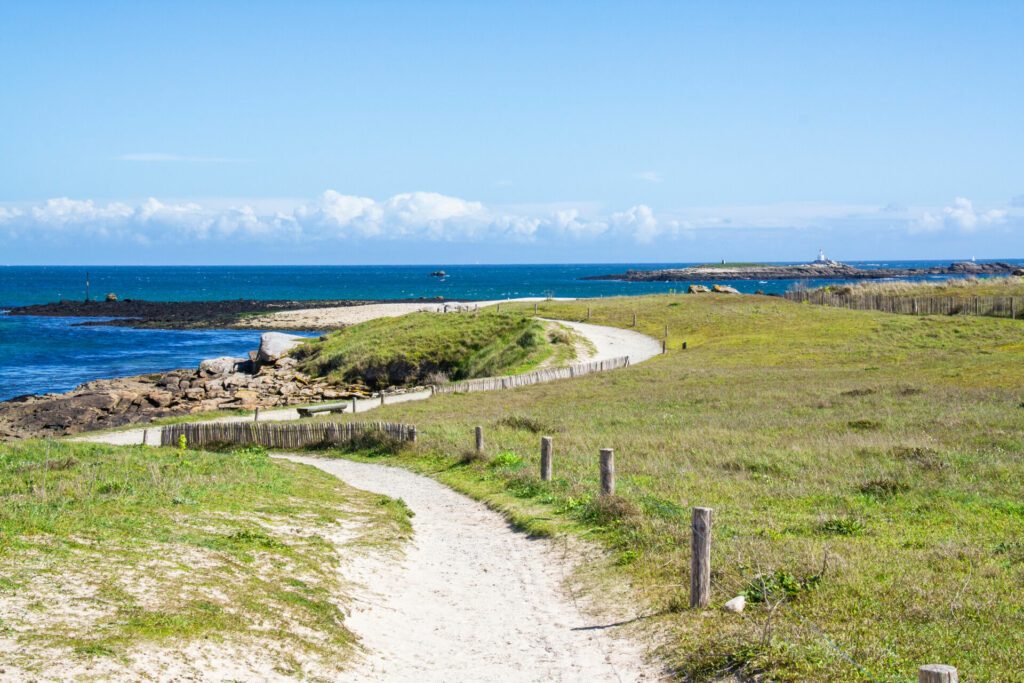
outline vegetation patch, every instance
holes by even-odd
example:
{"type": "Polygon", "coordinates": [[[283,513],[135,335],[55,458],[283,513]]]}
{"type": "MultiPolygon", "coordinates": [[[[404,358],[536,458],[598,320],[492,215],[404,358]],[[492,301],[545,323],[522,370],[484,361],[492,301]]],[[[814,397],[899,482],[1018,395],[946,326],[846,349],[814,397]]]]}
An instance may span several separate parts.
{"type": "Polygon", "coordinates": [[[522,373],[554,359],[564,363],[575,356],[573,336],[558,330],[549,331],[549,325],[523,313],[485,311],[445,314],[417,313],[395,318],[384,318],[359,324],[303,344],[295,352],[303,371],[313,376],[348,382],[360,381],[375,387],[421,384],[434,377],[441,376],[454,380],[522,373]]]}

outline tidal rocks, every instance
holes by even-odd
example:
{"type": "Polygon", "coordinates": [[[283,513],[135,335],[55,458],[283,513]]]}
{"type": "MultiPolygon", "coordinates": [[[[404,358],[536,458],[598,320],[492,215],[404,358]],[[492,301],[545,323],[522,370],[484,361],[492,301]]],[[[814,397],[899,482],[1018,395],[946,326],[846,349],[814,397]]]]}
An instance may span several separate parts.
{"type": "Polygon", "coordinates": [[[249,363],[248,359],[225,356],[216,358],[203,360],[199,365],[199,371],[201,375],[216,376],[221,376],[240,371],[241,368],[249,363]]]}
{"type": "Polygon", "coordinates": [[[625,273],[584,277],[585,280],[618,280],[644,282],[729,280],[831,279],[848,280],[917,277],[932,275],[960,276],[965,275],[1024,275],[1024,270],[1021,266],[1003,262],[980,263],[972,262],[956,262],[949,265],[920,268],[888,268],[864,269],[833,261],[826,261],[807,264],[730,266],[712,265],[673,269],[647,270],[629,270],[625,273]]]}
{"type": "Polygon", "coordinates": [[[738,290],[731,286],[715,284],[711,289],[716,293],[741,294],[738,290]]]}
{"type": "Polygon", "coordinates": [[[701,293],[709,293],[710,289],[704,285],[696,284],[691,284],[688,288],[688,293],[692,294],[701,293]]]}

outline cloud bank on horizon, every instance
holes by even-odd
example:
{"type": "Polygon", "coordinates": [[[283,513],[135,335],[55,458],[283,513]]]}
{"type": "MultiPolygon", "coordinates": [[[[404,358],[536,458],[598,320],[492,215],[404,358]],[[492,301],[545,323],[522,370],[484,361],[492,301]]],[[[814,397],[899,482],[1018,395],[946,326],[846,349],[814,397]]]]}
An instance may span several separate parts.
{"type": "Polygon", "coordinates": [[[286,208],[273,209],[242,202],[224,208],[195,202],[165,202],[152,197],[139,203],[117,202],[102,203],[87,199],[55,198],[33,205],[0,205],[0,244],[59,241],[70,237],[148,246],[198,241],[221,242],[242,238],[276,243],[284,250],[292,242],[357,242],[399,240],[415,242],[507,243],[581,242],[614,239],[640,244],[693,238],[700,232],[713,231],[720,234],[741,230],[824,228],[852,231],[881,230],[909,235],[944,232],[968,234],[991,230],[1015,231],[1024,226],[1024,205],[1015,199],[1000,207],[976,207],[971,200],[960,196],[944,207],[863,206],[807,203],[730,207],[698,207],[675,213],[659,213],[642,203],[617,211],[601,211],[587,204],[540,207],[494,206],[444,194],[420,191],[397,194],[382,200],[327,190],[317,199],[286,208]]]}

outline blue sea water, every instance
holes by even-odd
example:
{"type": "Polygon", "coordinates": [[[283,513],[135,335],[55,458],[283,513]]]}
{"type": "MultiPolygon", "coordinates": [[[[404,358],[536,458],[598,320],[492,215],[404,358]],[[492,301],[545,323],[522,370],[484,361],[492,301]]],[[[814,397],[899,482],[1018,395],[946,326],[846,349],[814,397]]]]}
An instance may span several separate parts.
{"type": "MultiPolygon", "coordinates": [[[[622,272],[629,268],[650,269],[694,264],[632,264],[449,265],[427,266],[254,266],[138,267],[0,266],[0,311],[6,307],[85,298],[85,280],[88,272],[93,299],[112,291],[120,297],[164,301],[238,299],[371,299],[380,300],[443,296],[449,299],[492,299],[530,296],[593,297],[683,291],[689,283],[636,283],[580,280],[583,276],[622,272]],[[449,275],[442,280],[428,275],[439,268],[449,275]]],[[[258,345],[259,331],[212,330],[192,331],[144,330],[114,327],[79,327],[79,319],[9,316],[0,314],[0,401],[20,394],[65,391],[88,380],[194,366],[204,358],[226,355],[242,355],[258,345]]],[[[784,293],[795,281],[719,281],[746,292],[784,293]]],[[[854,263],[864,268],[945,266],[949,261],[889,262],[854,263]]]]}

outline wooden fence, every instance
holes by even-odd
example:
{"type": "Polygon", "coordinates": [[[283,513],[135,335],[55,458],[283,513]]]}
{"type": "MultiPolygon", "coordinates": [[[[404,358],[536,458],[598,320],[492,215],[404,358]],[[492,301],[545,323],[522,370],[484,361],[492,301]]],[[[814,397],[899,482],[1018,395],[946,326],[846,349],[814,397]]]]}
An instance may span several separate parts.
{"type": "Polygon", "coordinates": [[[629,365],[629,357],[618,357],[610,359],[576,364],[563,367],[538,370],[518,375],[484,378],[467,380],[436,386],[435,393],[462,393],[508,389],[581,376],[625,367],[629,365]]]}
{"type": "Polygon", "coordinates": [[[325,422],[310,422],[299,424],[282,424],[251,422],[235,422],[231,423],[186,423],[165,426],[161,432],[161,446],[178,446],[183,435],[188,448],[197,448],[216,445],[258,445],[270,448],[300,448],[345,445],[363,434],[378,433],[404,442],[416,442],[417,430],[414,425],[385,422],[357,422],[347,423],[325,422]]]}
{"type": "Polygon", "coordinates": [[[823,290],[803,290],[788,292],[784,295],[787,300],[859,310],[872,310],[893,313],[916,315],[968,315],[1016,318],[1021,313],[1020,306],[1024,299],[1018,302],[1017,297],[954,297],[932,296],[914,297],[883,295],[854,295],[834,293],[823,290]]]}

